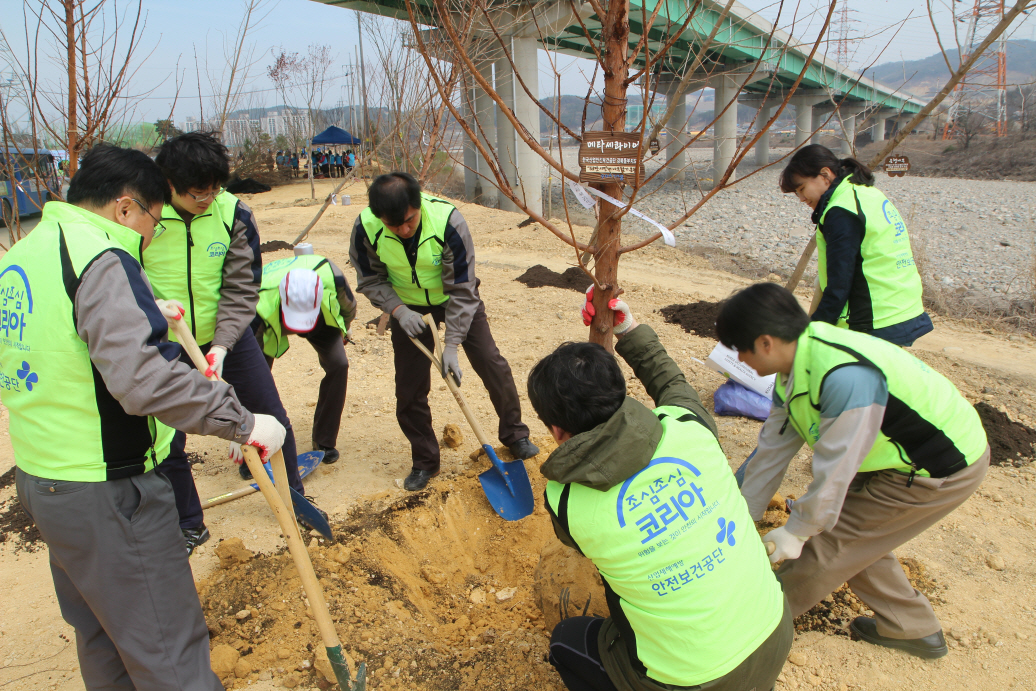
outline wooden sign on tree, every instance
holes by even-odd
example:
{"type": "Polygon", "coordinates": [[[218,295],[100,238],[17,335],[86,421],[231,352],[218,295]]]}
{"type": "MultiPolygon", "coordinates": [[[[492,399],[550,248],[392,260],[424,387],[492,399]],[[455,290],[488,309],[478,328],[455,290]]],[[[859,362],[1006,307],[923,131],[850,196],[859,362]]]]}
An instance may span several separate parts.
{"type": "Polygon", "coordinates": [[[642,180],[646,178],[645,170],[641,160],[641,138],[639,133],[609,132],[585,132],[579,151],[580,176],[579,181],[583,183],[594,182],[608,182],[633,185],[637,179],[642,180]]]}

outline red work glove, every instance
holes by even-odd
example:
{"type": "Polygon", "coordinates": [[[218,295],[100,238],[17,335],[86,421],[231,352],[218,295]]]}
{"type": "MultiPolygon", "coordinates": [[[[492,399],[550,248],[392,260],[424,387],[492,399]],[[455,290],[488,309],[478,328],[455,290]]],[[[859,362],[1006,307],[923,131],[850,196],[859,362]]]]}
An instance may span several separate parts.
{"type": "MultiPolygon", "coordinates": [[[[627,303],[617,298],[612,298],[608,304],[608,308],[613,311],[613,334],[622,335],[636,324],[633,318],[627,303]]],[[[586,292],[586,302],[582,310],[583,324],[589,327],[596,312],[593,303],[594,286],[590,286],[586,292]]]]}

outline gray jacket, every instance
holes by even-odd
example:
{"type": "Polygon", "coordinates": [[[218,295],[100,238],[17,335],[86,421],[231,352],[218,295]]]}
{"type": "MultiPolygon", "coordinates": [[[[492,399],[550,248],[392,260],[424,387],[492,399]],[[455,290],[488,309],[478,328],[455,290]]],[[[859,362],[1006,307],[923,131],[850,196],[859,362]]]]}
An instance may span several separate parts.
{"type": "Polygon", "coordinates": [[[212,343],[232,349],[244,331],[251,323],[254,317],[262,275],[262,265],[257,224],[253,213],[249,207],[239,200],[237,204],[233,226],[230,231],[231,239],[223,264],[223,279],[217,313],[217,320],[212,343]]]}
{"type": "MultiPolygon", "coordinates": [[[[473,242],[466,222],[458,210],[454,209],[448,220],[442,251],[442,269],[443,291],[449,298],[446,304],[446,332],[444,340],[447,345],[458,345],[465,340],[473,318],[481,302],[478,291],[479,282],[475,275],[475,256],[473,242]]],[[[352,233],[350,245],[350,259],[357,272],[357,290],[368,298],[375,307],[389,314],[403,303],[389,281],[387,267],[379,258],[364,229],[361,217],[357,217],[352,233]]]]}

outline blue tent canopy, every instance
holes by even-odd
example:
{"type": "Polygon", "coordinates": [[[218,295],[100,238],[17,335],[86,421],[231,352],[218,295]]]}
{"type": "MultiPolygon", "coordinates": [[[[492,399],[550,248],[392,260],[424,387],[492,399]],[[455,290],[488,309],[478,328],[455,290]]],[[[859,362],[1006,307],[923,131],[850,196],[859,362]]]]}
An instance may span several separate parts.
{"type": "Polygon", "coordinates": [[[362,140],[352,135],[348,132],[336,126],[331,126],[314,137],[312,141],[312,145],[360,145],[362,140]]]}

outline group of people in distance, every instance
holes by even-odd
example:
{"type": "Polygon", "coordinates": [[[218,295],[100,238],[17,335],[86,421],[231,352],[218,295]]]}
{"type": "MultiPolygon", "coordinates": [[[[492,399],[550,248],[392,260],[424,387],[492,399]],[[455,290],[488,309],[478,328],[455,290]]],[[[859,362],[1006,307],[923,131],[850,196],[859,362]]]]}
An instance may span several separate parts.
{"type": "MultiPolygon", "coordinates": [[[[779,182],[811,207],[818,232],[820,300],[811,317],[785,288],[766,283],[749,286],[723,303],[716,325],[719,339],[761,375],[777,374],[772,407],[754,451],[735,473],[719,445],[716,423],[650,326],[639,322],[621,298],[608,303],[618,354],[646,387],[653,409],[627,395],[626,378],[614,355],[595,343],[565,343],[543,358],[527,377],[528,400],[558,446],[543,462],[544,504],[559,539],[594,561],[603,579],[611,616],[566,618],[552,632],[548,658],[571,690],[772,689],[793,643],[792,621],[846,581],[875,615],[855,618],[850,628],[858,639],[931,659],[948,653],[939,622],[925,597],[913,589],[891,551],[948,514],[978,487],[989,463],[989,448],[977,414],[949,381],[902,349],[931,329],[903,220],[861,163],[809,145],[794,155],[779,182]],[[813,483],[791,506],[787,524],[759,538],[755,526],[803,442],[812,448],[813,483]]],[[[6,312],[0,347],[19,498],[48,544],[55,588],[63,616],[75,629],[82,675],[87,689],[222,689],[210,666],[208,636],[187,556],[209,537],[184,449],[186,433],[220,436],[238,462],[245,443],[265,457],[282,450],[291,486],[303,494],[294,432],[270,370],[296,335],[311,343],[323,368],[311,442],[333,464],[348,382],[346,351],[357,302],[342,269],[325,256],[306,254],[261,264],[257,223],[249,207],[221,188],[229,178],[228,151],[210,134],[189,133],[164,142],[155,160],[135,151],[100,144],[87,152],[63,202],[49,202],[36,229],[0,259],[0,285],[6,312]],[[207,371],[196,371],[171,336],[169,320],[185,323],[206,355],[207,371]]],[[[412,467],[404,489],[420,491],[440,472],[440,455],[429,406],[430,362],[411,340],[433,345],[425,316],[445,327],[441,374],[462,381],[459,348],[487,389],[499,419],[498,439],[520,460],[536,456],[510,367],[497,348],[479,291],[472,232],[454,204],[426,193],[406,172],[374,178],[349,242],[357,289],[391,319],[397,421],[411,446],[412,467]]],[[[584,324],[595,316],[592,288],[582,308],[584,324]]]]}

